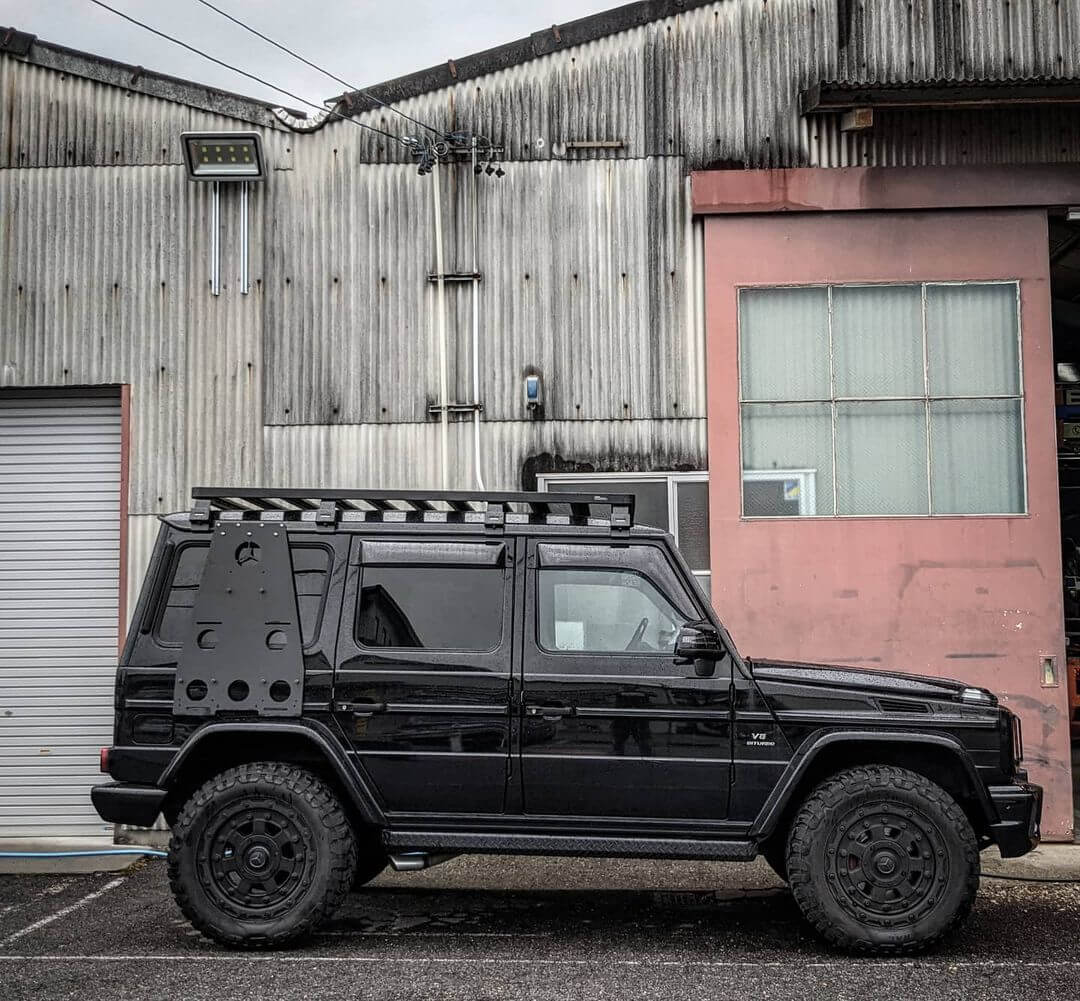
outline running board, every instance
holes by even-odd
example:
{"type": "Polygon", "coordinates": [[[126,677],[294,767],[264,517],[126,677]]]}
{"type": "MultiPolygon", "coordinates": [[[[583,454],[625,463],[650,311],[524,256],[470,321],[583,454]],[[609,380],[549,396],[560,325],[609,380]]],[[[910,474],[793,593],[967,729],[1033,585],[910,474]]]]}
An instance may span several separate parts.
{"type": "Polygon", "coordinates": [[[392,851],[404,850],[436,854],[455,853],[475,853],[683,859],[722,861],[752,861],[758,854],[757,843],[746,840],[717,840],[559,836],[532,834],[469,833],[450,831],[391,831],[384,832],[384,844],[392,851]]]}

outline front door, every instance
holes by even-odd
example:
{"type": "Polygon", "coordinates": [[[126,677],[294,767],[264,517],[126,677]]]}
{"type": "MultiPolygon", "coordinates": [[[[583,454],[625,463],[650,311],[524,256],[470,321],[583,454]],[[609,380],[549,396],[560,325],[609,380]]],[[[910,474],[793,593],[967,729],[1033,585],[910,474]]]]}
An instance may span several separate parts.
{"type": "Polygon", "coordinates": [[[673,653],[676,636],[684,622],[705,617],[703,595],[659,543],[626,545],[529,542],[525,616],[520,757],[525,813],[566,818],[655,818],[659,820],[721,820],[727,816],[731,752],[730,659],[720,660],[712,677],[698,678],[693,665],[675,664],[673,653]]]}
{"type": "Polygon", "coordinates": [[[442,538],[424,542],[354,539],[338,642],[338,667],[335,677],[335,715],[350,741],[358,764],[375,784],[388,811],[403,814],[499,814],[504,808],[509,755],[509,709],[513,599],[513,541],[478,542],[475,537],[458,541],[442,538]]]}

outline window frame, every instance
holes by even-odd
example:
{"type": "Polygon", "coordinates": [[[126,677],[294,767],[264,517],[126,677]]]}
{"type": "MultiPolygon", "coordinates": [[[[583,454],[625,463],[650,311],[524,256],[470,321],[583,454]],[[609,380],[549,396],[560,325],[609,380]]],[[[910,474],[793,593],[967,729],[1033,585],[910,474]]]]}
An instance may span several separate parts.
{"type": "MultiPolygon", "coordinates": [[[[648,471],[579,473],[549,473],[537,474],[537,490],[548,493],[550,484],[598,483],[605,480],[662,483],[667,485],[667,494],[669,531],[679,546],[678,503],[678,484],[685,482],[703,482],[711,490],[708,470],[679,472],[648,471]]],[[[692,575],[696,578],[711,578],[711,568],[699,570],[691,568],[692,575]]],[[[699,587],[708,599],[708,593],[699,582],[699,587]]],[[[710,537],[709,558],[711,564],[712,548],[710,537]]],[[[710,514],[707,508],[706,517],[710,514]]]]}
{"type": "Polygon", "coordinates": [[[736,352],[738,389],[739,483],[740,520],[766,522],[853,519],[917,519],[1030,518],[1026,438],[1026,404],[1023,349],[1022,294],[1021,278],[966,280],[939,280],[925,279],[839,282],[771,283],[744,283],[736,285],[736,352]],[[925,455],[927,478],[927,513],[837,513],[837,417],[839,405],[890,402],[922,403],[926,442],[925,455]],[[1019,510],[1010,512],[935,512],[933,505],[933,446],[931,426],[931,405],[940,402],[1017,401],[1019,413],[1019,454],[1021,478],[1021,504],[1019,510]],[[830,410],[831,448],[832,513],[788,515],[746,515],[743,479],[746,474],[764,472],[744,468],[744,406],[755,405],[828,405],[830,410]],[[921,300],[921,339],[923,370],[923,395],[837,396],[835,374],[833,290],[840,288],[885,288],[917,285],[921,300]],[[1013,394],[931,394],[927,323],[927,289],[934,287],[1009,286],[1013,286],[1015,297],[1017,393],[1013,394]],[[745,291],[766,291],[781,289],[824,289],[827,294],[827,312],[830,397],[790,400],[744,397],[742,376],[743,364],[742,296],[745,291]]]}

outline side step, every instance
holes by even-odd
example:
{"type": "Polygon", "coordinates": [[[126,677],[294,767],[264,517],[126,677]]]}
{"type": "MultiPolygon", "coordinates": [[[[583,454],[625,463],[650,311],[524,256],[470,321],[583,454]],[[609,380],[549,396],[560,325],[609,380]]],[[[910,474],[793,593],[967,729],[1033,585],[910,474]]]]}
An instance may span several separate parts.
{"type": "Polygon", "coordinates": [[[484,853],[709,860],[716,861],[752,861],[758,854],[756,842],[746,840],[715,840],[570,836],[558,836],[535,834],[471,833],[452,831],[391,831],[384,832],[384,844],[392,851],[409,851],[436,854],[484,853]]]}

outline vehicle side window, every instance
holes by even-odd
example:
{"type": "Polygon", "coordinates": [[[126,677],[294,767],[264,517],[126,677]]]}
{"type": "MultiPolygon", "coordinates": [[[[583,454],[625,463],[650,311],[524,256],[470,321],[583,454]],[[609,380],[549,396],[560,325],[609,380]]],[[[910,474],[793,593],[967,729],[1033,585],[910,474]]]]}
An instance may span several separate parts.
{"type": "MultiPolygon", "coordinates": [[[[192,542],[180,545],[173,556],[169,581],[157,618],[154,636],[159,646],[174,648],[182,647],[189,627],[209,550],[209,542],[192,542]]],[[[329,547],[315,543],[292,543],[290,547],[303,646],[307,647],[318,634],[327,593],[333,554],[329,547]]]]}
{"type": "Polygon", "coordinates": [[[486,652],[498,649],[502,638],[504,598],[504,569],[500,566],[406,566],[376,565],[363,567],[354,638],[360,646],[371,648],[423,648],[436,650],[486,652]]]}
{"type": "Polygon", "coordinates": [[[538,570],[539,639],[541,647],[551,652],[630,653],[672,653],[679,629],[688,620],[646,577],[633,571],[601,568],[589,569],[551,567],[538,570]]]}
{"type": "Polygon", "coordinates": [[[173,557],[170,583],[156,623],[155,636],[161,646],[182,646],[191,617],[206,561],[209,548],[209,542],[194,542],[179,546],[173,557]]]}

